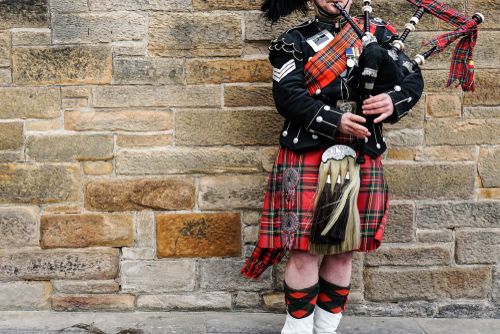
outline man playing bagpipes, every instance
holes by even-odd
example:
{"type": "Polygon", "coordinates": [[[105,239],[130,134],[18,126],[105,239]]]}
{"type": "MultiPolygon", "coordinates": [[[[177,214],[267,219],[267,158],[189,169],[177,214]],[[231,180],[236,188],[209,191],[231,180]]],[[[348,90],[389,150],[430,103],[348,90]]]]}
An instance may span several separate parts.
{"type": "MultiPolygon", "coordinates": [[[[372,252],[381,245],[388,215],[389,203],[388,188],[383,175],[381,156],[387,148],[383,134],[382,123],[397,123],[418,102],[423,90],[423,80],[419,67],[402,52],[402,40],[391,25],[377,18],[369,19],[370,1],[364,0],[365,21],[349,17],[351,0],[312,0],[315,18],[285,32],[271,42],[269,58],[273,68],[273,94],[277,110],[285,119],[279,141],[280,147],[270,174],[260,222],[260,236],[257,246],[241,272],[247,277],[257,279],[269,267],[279,262],[287,252],[289,256],[285,269],[284,286],[287,315],[282,334],[303,333],[335,333],[349,295],[353,252],[372,252]]],[[[266,18],[273,22],[295,11],[307,11],[308,5],[306,0],[265,0],[262,9],[266,18]]],[[[414,26],[423,13],[422,9],[411,21],[414,26]]]]}

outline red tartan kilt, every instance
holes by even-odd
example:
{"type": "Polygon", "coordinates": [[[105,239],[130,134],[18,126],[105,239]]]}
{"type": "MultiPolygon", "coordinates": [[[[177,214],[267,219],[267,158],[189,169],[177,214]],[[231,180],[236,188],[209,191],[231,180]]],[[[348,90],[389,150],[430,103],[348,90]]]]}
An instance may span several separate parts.
{"type": "MultiPolygon", "coordinates": [[[[318,171],[324,149],[301,153],[297,153],[284,147],[280,147],[272,169],[267,178],[267,189],[264,200],[260,223],[259,247],[276,249],[285,247],[287,242],[291,242],[291,249],[308,251],[314,197],[317,185],[318,171]]],[[[358,207],[360,215],[361,231],[361,247],[354,251],[367,252],[377,249],[381,244],[388,216],[389,206],[388,188],[383,175],[383,168],[380,156],[375,159],[365,154],[366,160],[361,166],[361,183],[358,198],[358,207]]]]}

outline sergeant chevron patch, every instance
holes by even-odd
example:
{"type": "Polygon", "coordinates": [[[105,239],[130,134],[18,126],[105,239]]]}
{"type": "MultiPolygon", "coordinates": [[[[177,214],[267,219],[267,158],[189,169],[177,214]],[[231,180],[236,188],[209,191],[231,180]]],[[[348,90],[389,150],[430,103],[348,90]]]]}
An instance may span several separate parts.
{"type": "Polygon", "coordinates": [[[295,61],[296,60],[292,59],[286,63],[280,68],[273,68],[273,80],[277,82],[278,82],[295,69],[296,69],[295,61]]]}

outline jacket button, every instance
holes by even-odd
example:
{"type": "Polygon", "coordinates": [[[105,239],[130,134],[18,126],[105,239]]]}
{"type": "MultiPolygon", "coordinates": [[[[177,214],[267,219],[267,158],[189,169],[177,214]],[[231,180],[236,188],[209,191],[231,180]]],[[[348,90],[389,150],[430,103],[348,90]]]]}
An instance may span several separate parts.
{"type": "Polygon", "coordinates": [[[329,105],[325,105],[324,108],[324,110],[328,111],[332,110],[331,109],[329,105]]]}
{"type": "Polygon", "coordinates": [[[314,135],[313,133],[312,138],[316,140],[317,138],[318,140],[318,137],[315,133],[314,135]]]}
{"type": "Polygon", "coordinates": [[[397,92],[401,91],[401,87],[398,85],[397,84],[394,88],[395,91],[397,92]]]}
{"type": "Polygon", "coordinates": [[[299,140],[298,139],[296,136],[293,140],[293,143],[296,144],[297,144],[299,140]]]}
{"type": "Polygon", "coordinates": [[[286,130],[282,132],[282,136],[285,137],[289,134],[288,133],[286,130]]]}
{"type": "Polygon", "coordinates": [[[317,89],[315,92],[316,95],[320,95],[321,93],[321,89],[317,89]]]}
{"type": "Polygon", "coordinates": [[[318,116],[316,119],[316,122],[321,123],[323,120],[322,116],[318,116]]]}

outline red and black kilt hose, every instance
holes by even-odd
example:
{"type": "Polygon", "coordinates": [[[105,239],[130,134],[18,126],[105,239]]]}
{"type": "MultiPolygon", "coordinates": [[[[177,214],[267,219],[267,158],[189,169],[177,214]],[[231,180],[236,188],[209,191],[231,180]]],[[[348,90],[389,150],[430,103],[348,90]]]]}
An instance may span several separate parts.
{"type": "MultiPolygon", "coordinates": [[[[314,199],[323,149],[301,153],[297,153],[285,147],[280,147],[272,169],[267,178],[267,189],[264,200],[260,221],[260,231],[257,246],[242,271],[245,276],[253,278],[258,278],[266,268],[280,261],[287,249],[308,251],[311,221],[313,213],[314,199]]],[[[353,251],[364,252],[369,252],[378,248],[381,244],[388,216],[389,206],[388,188],[384,178],[381,157],[373,158],[365,154],[365,163],[360,166],[360,189],[357,202],[360,215],[361,235],[361,244],[359,248],[353,251]]]]}

